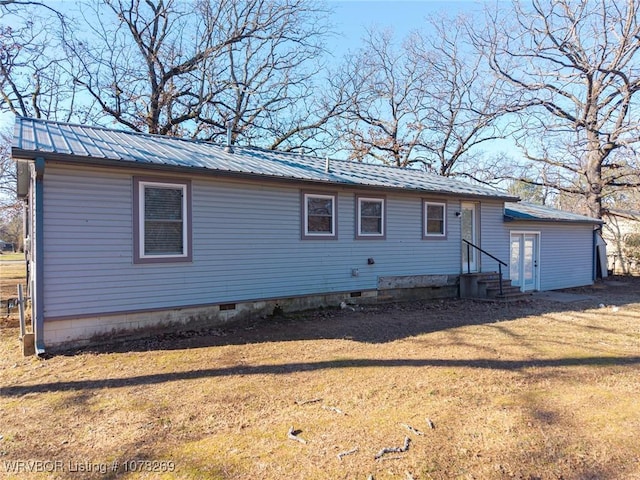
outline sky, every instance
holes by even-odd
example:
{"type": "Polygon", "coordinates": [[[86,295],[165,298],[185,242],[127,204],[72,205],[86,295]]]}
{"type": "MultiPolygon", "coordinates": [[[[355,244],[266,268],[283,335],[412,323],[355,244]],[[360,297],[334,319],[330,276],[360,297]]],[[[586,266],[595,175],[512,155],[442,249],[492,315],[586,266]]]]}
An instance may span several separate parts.
{"type": "Polygon", "coordinates": [[[423,27],[425,23],[425,18],[431,14],[443,12],[452,15],[478,7],[479,2],[475,0],[452,0],[448,1],[432,0],[404,0],[400,1],[380,0],[327,0],[328,5],[334,10],[332,18],[334,27],[338,34],[336,41],[336,54],[343,54],[358,48],[367,30],[372,27],[391,28],[399,41],[412,31],[423,27]]]}

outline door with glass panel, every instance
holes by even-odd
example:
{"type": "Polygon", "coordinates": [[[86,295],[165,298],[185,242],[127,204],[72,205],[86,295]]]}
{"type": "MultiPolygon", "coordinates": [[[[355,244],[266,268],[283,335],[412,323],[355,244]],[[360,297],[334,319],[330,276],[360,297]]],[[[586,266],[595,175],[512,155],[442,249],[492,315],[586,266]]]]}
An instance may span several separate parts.
{"type": "MultiPolygon", "coordinates": [[[[464,202],[461,205],[461,229],[462,239],[466,240],[471,243],[479,246],[477,228],[477,204],[464,202]]],[[[462,242],[462,271],[465,273],[478,271],[478,259],[477,250],[471,247],[467,248],[466,242],[462,242]]]]}
{"type": "Polygon", "coordinates": [[[523,291],[531,291],[539,289],[539,233],[528,233],[512,232],[510,236],[511,241],[510,250],[510,277],[512,285],[517,286],[523,291]]]}

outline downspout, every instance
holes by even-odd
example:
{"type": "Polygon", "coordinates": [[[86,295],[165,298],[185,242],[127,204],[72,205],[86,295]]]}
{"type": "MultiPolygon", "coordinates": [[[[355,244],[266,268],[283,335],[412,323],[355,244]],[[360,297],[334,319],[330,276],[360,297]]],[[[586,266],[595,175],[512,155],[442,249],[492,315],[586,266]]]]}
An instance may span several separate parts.
{"type": "MultiPolygon", "coordinates": [[[[592,258],[592,281],[594,282],[598,280],[598,270],[599,264],[598,253],[599,255],[598,248],[598,237],[603,227],[597,227],[593,230],[592,243],[592,253],[593,251],[592,258]]],[[[604,271],[601,276],[604,278],[604,271]]]]}
{"type": "Polygon", "coordinates": [[[595,228],[592,232],[592,282],[595,282],[597,279],[597,238],[596,240],[597,231],[595,228]]]}
{"type": "Polygon", "coordinates": [[[33,305],[32,309],[34,330],[35,352],[38,357],[45,353],[44,336],[44,200],[43,196],[44,190],[44,186],[43,182],[44,178],[45,162],[44,158],[38,157],[34,161],[35,179],[35,203],[33,239],[36,243],[32,246],[35,256],[35,271],[31,273],[34,275],[34,291],[32,297],[33,305]]]}

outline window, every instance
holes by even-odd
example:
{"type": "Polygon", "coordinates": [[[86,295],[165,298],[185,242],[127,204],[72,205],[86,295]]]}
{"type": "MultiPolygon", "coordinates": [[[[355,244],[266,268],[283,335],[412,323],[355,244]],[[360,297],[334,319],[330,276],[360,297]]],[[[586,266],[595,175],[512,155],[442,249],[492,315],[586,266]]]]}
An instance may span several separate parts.
{"type": "Polygon", "coordinates": [[[380,239],[385,237],[385,199],[381,198],[357,197],[357,205],[356,238],[361,239],[375,238],[380,239]]]}
{"type": "Polygon", "coordinates": [[[191,261],[190,216],[190,182],[172,182],[135,178],[134,185],[135,208],[134,213],[134,233],[135,237],[134,256],[134,263],[191,261]]]}
{"type": "Polygon", "coordinates": [[[336,194],[329,194],[303,193],[303,222],[302,239],[319,238],[337,238],[336,227],[336,194]]]}
{"type": "Polygon", "coordinates": [[[424,238],[446,238],[446,204],[428,201],[424,201],[423,207],[424,213],[424,238]]]}

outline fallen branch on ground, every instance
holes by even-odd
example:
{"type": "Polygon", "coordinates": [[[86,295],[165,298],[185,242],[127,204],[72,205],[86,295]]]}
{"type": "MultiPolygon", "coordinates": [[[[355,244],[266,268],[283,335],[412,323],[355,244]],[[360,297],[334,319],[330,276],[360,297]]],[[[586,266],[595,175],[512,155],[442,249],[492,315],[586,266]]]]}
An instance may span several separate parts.
{"type": "Polygon", "coordinates": [[[298,405],[303,405],[313,403],[317,403],[322,401],[322,398],[314,398],[316,399],[302,400],[297,400],[294,402],[298,405]]]}
{"type": "Polygon", "coordinates": [[[373,457],[377,460],[383,456],[388,453],[402,453],[408,451],[411,440],[410,437],[406,436],[404,441],[404,445],[401,447],[386,447],[382,449],[373,457]]]}
{"type": "Polygon", "coordinates": [[[287,437],[292,440],[305,444],[308,443],[303,439],[297,436],[297,435],[302,432],[294,430],[294,426],[291,426],[287,434],[287,437]]]}
{"type": "Polygon", "coordinates": [[[401,423],[401,425],[411,432],[419,436],[423,436],[424,434],[424,433],[420,431],[409,425],[401,423]]]}
{"type": "Polygon", "coordinates": [[[329,411],[332,411],[341,415],[346,415],[345,413],[336,407],[323,405],[322,408],[329,411]]]}
{"type": "Polygon", "coordinates": [[[337,456],[339,460],[343,460],[341,459],[345,456],[351,455],[357,452],[358,452],[358,447],[356,447],[351,450],[346,451],[338,453],[337,456]]]}

